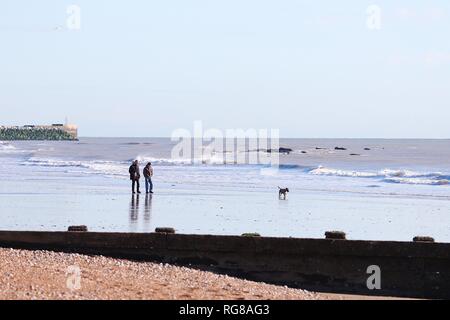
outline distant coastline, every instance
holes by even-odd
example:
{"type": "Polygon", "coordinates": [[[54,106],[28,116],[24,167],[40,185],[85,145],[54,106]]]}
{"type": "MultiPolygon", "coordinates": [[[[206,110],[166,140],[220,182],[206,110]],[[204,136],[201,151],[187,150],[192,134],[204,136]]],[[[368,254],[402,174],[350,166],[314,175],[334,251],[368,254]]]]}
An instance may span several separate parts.
{"type": "Polygon", "coordinates": [[[53,124],[51,125],[35,125],[13,126],[0,126],[0,140],[5,141],[16,141],[39,140],[72,141],[78,141],[78,128],[76,125],[68,124],[53,124]]]}

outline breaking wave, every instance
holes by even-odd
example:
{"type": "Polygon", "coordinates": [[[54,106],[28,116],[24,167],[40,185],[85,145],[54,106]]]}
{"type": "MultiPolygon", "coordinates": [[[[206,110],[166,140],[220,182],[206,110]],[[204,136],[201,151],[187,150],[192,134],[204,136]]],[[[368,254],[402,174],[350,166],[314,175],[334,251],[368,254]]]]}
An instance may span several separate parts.
{"type": "Polygon", "coordinates": [[[337,169],[327,168],[320,166],[319,167],[310,171],[309,173],[315,175],[337,176],[344,177],[363,177],[368,178],[372,177],[376,177],[379,175],[375,172],[365,172],[359,171],[343,170],[337,169]]]}
{"type": "MultiPolygon", "coordinates": [[[[398,170],[386,169],[379,171],[368,171],[348,170],[329,168],[321,166],[317,167],[310,167],[293,164],[280,164],[278,168],[287,174],[305,174],[319,176],[326,176],[356,178],[362,178],[374,180],[381,182],[390,183],[416,185],[434,185],[439,186],[446,185],[450,185],[450,175],[437,172],[417,172],[409,170],[398,170]]],[[[101,174],[107,176],[126,176],[128,173],[128,167],[132,159],[125,161],[88,160],[80,161],[39,158],[32,157],[22,162],[22,165],[33,166],[71,168],[78,168],[77,172],[101,174]]],[[[255,168],[271,168],[267,165],[243,165],[231,163],[224,163],[222,157],[214,157],[204,160],[158,158],[143,156],[138,156],[136,159],[143,165],[147,162],[152,162],[153,165],[160,166],[203,166],[232,165],[232,167],[255,168]]]]}
{"type": "Polygon", "coordinates": [[[4,154],[15,153],[19,152],[20,150],[17,149],[17,148],[10,144],[5,142],[1,142],[0,140],[0,154],[4,154]]]}
{"type": "Polygon", "coordinates": [[[382,181],[390,183],[425,185],[450,185],[450,175],[448,175],[437,172],[426,173],[407,170],[397,170],[387,169],[380,171],[356,171],[327,168],[320,166],[319,167],[310,171],[309,173],[315,175],[320,175],[344,177],[371,178],[376,178],[382,181]]]}
{"type": "Polygon", "coordinates": [[[92,172],[109,176],[127,176],[127,168],[125,162],[105,161],[75,161],[67,160],[51,159],[35,158],[31,158],[24,161],[20,164],[27,166],[47,167],[66,168],[72,168],[79,169],[74,171],[80,173],[92,173],[92,172]]]}

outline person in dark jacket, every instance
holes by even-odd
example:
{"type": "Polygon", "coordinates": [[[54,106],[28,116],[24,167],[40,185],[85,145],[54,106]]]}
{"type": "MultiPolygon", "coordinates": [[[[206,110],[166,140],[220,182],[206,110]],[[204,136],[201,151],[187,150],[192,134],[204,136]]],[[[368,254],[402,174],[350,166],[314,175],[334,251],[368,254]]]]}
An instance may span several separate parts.
{"type": "Polygon", "coordinates": [[[137,185],[137,193],[140,194],[140,185],[139,181],[140,177],[139,165],[138,160],[135,160],[132,164],[129,169],[130,177],[131,182],[132,180],[132,190],[133,194],[136,193],[135,190],[135,185],[137,185]]]}
{"type": "Polygon", "coordinates": [[[150,162],[145,166],[143,172],[145,180],[146,193],[153,193],[152,189],[153,189],[152,177],[153,175],[153,169],[150,162]]]}

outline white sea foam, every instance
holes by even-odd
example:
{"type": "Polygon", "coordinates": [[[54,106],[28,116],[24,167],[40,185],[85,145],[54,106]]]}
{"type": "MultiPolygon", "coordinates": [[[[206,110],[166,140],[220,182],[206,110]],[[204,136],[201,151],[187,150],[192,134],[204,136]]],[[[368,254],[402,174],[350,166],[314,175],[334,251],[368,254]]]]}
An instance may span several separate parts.
{"type": "Polygon", "coordinates": [[[124,163],[111,161],[76,161],[55,159],[39,158],[31,158],[27,160],[22,162],[22,165],[30,166],[47,167],[72,168],[78,169],[78,170],[73,171],[75,172],[88,173],[96,173],[105,175],[110,176],[117,176],[115,175],[123,176],[127,174],[126,166],[124,163]],[[80,167],[82,169],[88,169],[89,171],[79,171],[80,167]]]}
{"type": "Polygon", "coordinates": [[[398,170],[384,169],[384,170],[380,172],[380,175],[388,177],[428,177],[441,176],[442,174],[443,173],[435,172],[429,172],[431,173],[423,172],[419,172],[408,170],[398,170]]]}
{"type": "Polygon", "coordinates": [[[385,178],[384,181],[389,182],[403,184],[424,185],[449,185],[450,181],[445,179],[435,179],[415,178],[407,178],[392,177],[388,178],[385,178]]]}
{"type": "Polygon", "coordinates": [[[10,155],[23,154],[28,152],[30,151],[20,149],[15,147],[15,146],[7,142],[4,142],[0,141],[0,155],[10,155]]]}
{"type": "Polygon", "coordinates": [[[317,175],[335,176],[348,177],[377,177],[379,173],[373,172],[367,172],[359,171],[345,170],[335,169],[319,166],[319,167],[310,171],[310,174],[317,175]]]}
{"type": "Polygon", "coordinates": [[[216,154],[210,155],[206,155],[202,157],[196,158],[180,158],[176,159],[166,158],[157,158],[146,156],[141,155],[135,158],[140,162],[143,163],[151,162],[152,164],[163,165],[215,165],[230,164],[234,164],[235,162],[233,157],[226,157],[224,154],[216,154]]]}
{"type": "Polygon", "coordinates": [[[161,165],[189,165],[197,163],[201,163],[203,161],[200,159],[191,159],[185,158],[187,159],[181,158],[177,159],[163,158],[158,158],[147,156],[139,155],[141,156],[136,157],[135,159],[139,161],[140,163],[144,163],[151,162],[152,164],[161,165]]]}
{"type": "Polygon", "coordinates": [[[12,145],[8,143],[0,141],[0,153],[8,153],[17,151],[17,149],[12,145]]]}
{"type": "MultiPolygon", "coordinates": [[[[322,166],[315,168],[284,164],[277,167],[291,177],[303,174],[308,174],[316,176],[329,176],[353,178],[364,178],[389,183],[417,185],[450,185],[450,176],[437,172],[417,172],[409,170],[400,170],[386,169],[379,171],[345,170],[341,169],[329,168],[322,166]]],[[[86,160],[80,161],[33,157],[22,162],[22,165],[34,166],[51,167],[73,168],[73,172],[101,174],[107,176],[118,176],[122,177],[128,175],[128,168],[130,161],[122,161],[86,160]]],[[[148,162],[158,166],[168,167],[175,166],[215,166],[223,164],[223,158],[220,156],[213,156],[207,159],[180,159],[158,158],[150,157],[141,155],[136,158],[143,165],[148,162]]],[[[265,170],[265,166],[260,166],[260,174],[264,176],[270,175],[277,176],[271,169],[265,170]]],[[[243,165],[241,170],[245,170],[255,166],[243,165]]],[[[210,174],[205,172],[205,175],[210,174]]]]}
{"type": "Polygon", "coordinates": [[[372,178],[378,178],[382,181],[387,182],[403,184],[430,185],[446,185],[450,184],[450,178],[449,176],[439,172],[417,172],[409,170],[399,170],[385,169],[381,171],[357,171],[336,169],[319,166],[319,167],[310,171],[309,173],[315,175],[335,176],[342,177],[372,178]]]}

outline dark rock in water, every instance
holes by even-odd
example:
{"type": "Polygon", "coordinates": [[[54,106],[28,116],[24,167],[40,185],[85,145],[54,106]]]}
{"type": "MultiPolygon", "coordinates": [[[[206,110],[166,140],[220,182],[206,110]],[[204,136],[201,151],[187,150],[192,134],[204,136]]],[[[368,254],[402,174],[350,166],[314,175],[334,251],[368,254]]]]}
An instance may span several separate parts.
{"type": "Polygon", "coordinates": [[[431,242],[431,243],[435,242],[434,238],[427,236],[415,236],[413,239],[414,242],[431,242]]]}
{"type": "Polygon", "coordinates": [[[365,151],[370,151],[372,149],[368,148],[364,148],[365,151]]]}
{"type": "Polygon", "coordinates": [[[240,236],[247,237],[260,237],[260,234],[258,233],[244,233],[240,236]]]}
{"type": "Polygon", "coordinates": [[[341,147],[340,147],[335,147],[335,150],[339,150],[344,151],[348,149],[341,147]]]}
{"type": "Polygon", "coordinates": [[[175,229],[170,227],[157,227],[156,229],[155,227],[155,232],[158,233],[164,233],[173,234],[175,233],[175,229]]]}
{"type": "Polygon", "coordinates": [[[78,225],[80,226],[69,226],[68,229],[69,232],[87,232],[88,230],[87,226],[83,225],[78,225]]]}
{"type": "Polygon", "coordinates": [[[291,148],[286,148],[280,147],[279,149],[279,153],[289,153],[293,151],[291,148]]]}
{"type": "Polygon", "coordinates": [[[324,233],[326,234],[325,235],[326,239],[344,240],[346,240],[346,236],[345,232],[339,231],[328,231],[324,233]]]}
{"type": "Polygon", "coordinates": [[[268,153],[275,152],[282,153],[286,153],[288,154],[294,150],[290,148],[288,148],[280,147],[278,150],[270,149],[267,150],[268,153]]]}
{"type": "Polygon", "coordinates": [[[360,154],[352,153],[351,152],[350,156],[360,156],[360,154]]]}

